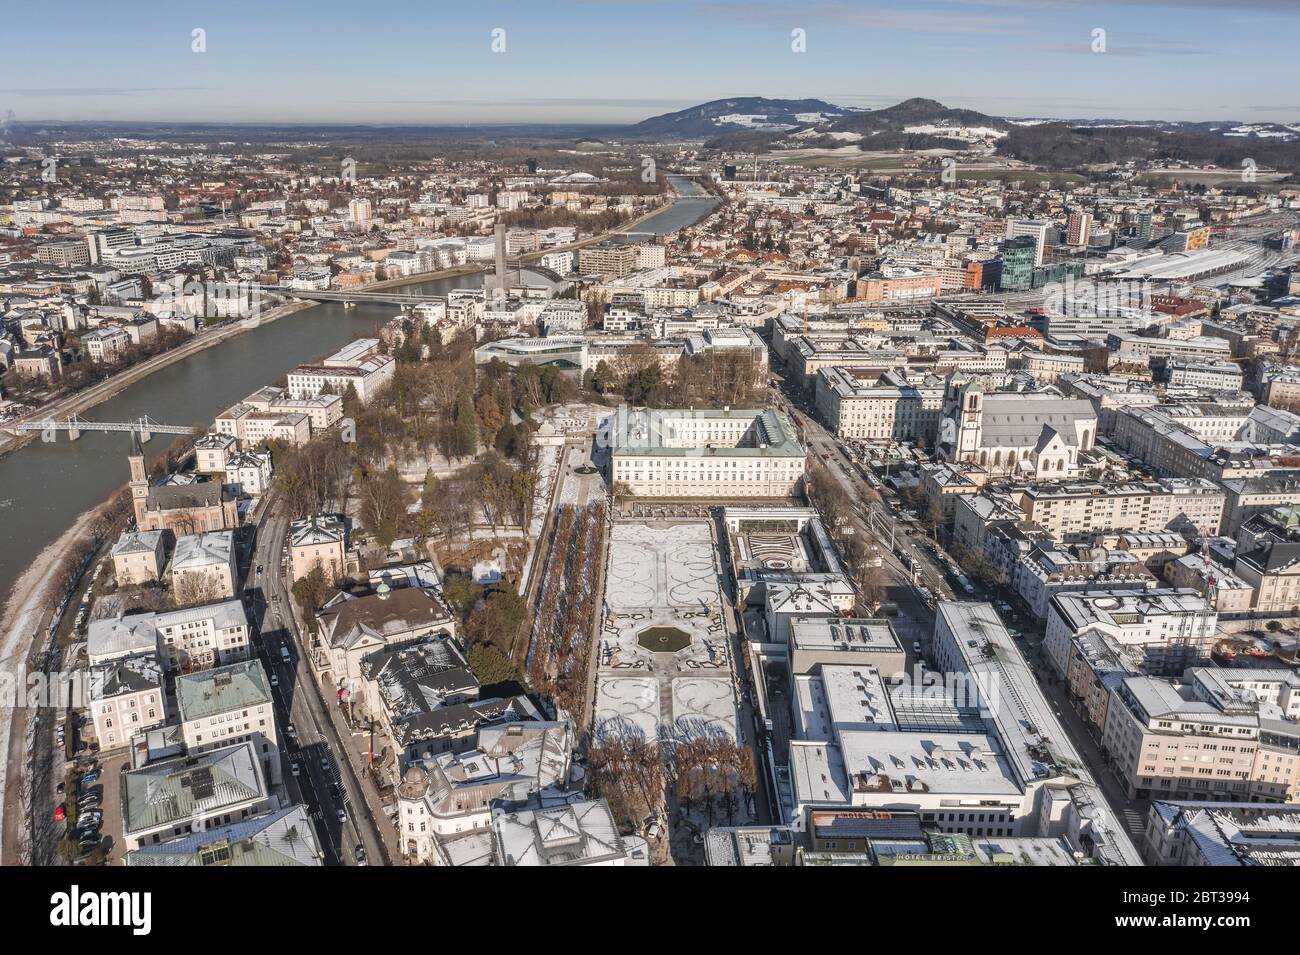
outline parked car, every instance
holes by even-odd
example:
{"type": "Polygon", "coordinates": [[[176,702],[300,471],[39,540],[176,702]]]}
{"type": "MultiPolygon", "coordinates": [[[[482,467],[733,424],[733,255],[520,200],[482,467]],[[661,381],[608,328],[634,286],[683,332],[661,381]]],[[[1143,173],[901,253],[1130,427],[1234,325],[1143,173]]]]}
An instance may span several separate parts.
{"type": "Polygon", "coordinates": [[[367,856],[365,849],[360,843],[354,848],[354,859],[357,865],[362,866],[368,865],[367,856]]]}
{"type": "Polygon", "coordinates": [[[98,771],[90,771],[82,776],[79,781],[83,787],[88,787],[98,781],[99,776],[98,771]]]}
{"type": "Polygon", "coordinates": [[[270,673],[269,682],[272,687],[278,687],[279,683],[278,677],[274,672],[270,673]]]}
{"type": "Polygon", "coordinates": [[[344,808],[339,808],[337,811],[337,818],[340,823],[346,822],[347,817],[346,812],[344,808]]]}
{"type": "Polygon", "coordinates": [[[54,812],[54,819],[57,821],[64,821],[66,817],[65,805],[61,804],[56,806],[54,812]]]}
{"type": "Polygon", "coordinates": [[[301,776],[301,772],[299,764],[294,760],[291,764],[291,770],[292,776],[296,778],[301,776]]]}

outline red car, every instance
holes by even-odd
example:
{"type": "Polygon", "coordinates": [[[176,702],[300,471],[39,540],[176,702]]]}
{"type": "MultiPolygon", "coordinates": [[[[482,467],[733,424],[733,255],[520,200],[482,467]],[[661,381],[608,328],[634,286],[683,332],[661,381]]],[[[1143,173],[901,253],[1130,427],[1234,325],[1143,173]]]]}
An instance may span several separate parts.
{"type": "Polygon", "coordinates": [[[57,821],[63,821],[66,817],[65,808],[61,803],[54,811],[54,819],[57,821]]]}

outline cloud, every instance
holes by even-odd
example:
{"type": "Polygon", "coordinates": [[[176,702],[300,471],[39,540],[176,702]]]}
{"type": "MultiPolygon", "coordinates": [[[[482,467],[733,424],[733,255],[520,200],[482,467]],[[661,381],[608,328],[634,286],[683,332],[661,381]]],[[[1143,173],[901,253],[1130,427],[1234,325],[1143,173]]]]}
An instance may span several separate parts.
{"type": "Polygon", "coordinates": [[[159,92],[193,91],[207,89],[203,87],[63,87],[55,88],[0,88],[0,94],[33,97],[96,97],[133,96],[140,93],[159,92]]]}
{"type": "Polygon", "coordinates": [[[674,110],[697,105],[698,100],[688,98],[680,99],[573,97],[540,97],[536,98],[465,99],[402,99],[354,100],[349,102],[361,104],[412,105],[431,105],[453,107],[515,106],[526,107],[604,107],[649,108],[674,110]]]}

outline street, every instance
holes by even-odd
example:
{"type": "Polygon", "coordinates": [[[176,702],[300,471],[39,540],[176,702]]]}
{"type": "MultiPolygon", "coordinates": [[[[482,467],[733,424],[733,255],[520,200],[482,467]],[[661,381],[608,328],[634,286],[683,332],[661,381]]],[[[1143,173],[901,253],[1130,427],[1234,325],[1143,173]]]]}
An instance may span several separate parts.
{"type": "Polygon", "coordinates": [[[346,738],[328,712],[314,681],[282,575],[282,557],[289,520],[277,514],[273,497],[264,507],[246,577],[250,618],[261,636],[258,653],[269,675],[274,674],[278,685],[272,687],[279,723],[284,776],[290,795],[306,804],[317,823],[327,857],[336,864],[355,864],[354,849],[360,844],[369,860],[380,864],[391,858],[380,825],[389,826],[367,784],[363,785],[353,765],[350,733],[346,738]],[[283,662],[281,647],[289,646],[290,663],[283,662]],[[340,809],[346,817],[340,822],[340,809]],[[292,773],[296,764],[299,776],[292,773]]]}

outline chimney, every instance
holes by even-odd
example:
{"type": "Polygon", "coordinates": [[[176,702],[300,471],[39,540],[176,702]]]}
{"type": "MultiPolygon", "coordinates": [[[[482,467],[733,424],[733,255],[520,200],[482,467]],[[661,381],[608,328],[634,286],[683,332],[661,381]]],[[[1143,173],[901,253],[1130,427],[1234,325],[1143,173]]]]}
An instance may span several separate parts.
{"type": "Polygon", "coordinates": [[[496,282],[495,296],[498,301],[504,300],[506,296],[505,290],[506,286],[506,261],[505,228],[504,224],[498,222],[495,226],[495,260],[496,282]]]}

